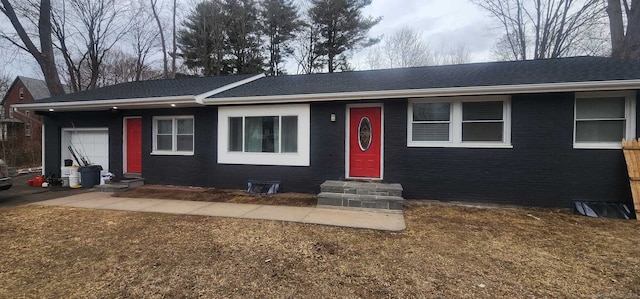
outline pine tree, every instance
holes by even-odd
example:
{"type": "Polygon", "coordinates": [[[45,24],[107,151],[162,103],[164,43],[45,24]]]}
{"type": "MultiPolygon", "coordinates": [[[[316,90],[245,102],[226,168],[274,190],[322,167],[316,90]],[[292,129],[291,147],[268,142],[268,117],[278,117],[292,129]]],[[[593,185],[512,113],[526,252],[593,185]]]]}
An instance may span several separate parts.
{"type": "Polygon", "coordinates": [[[293,51],[290,44],[303,23],[299,20],[297,8],[292,0],[264,0],[260,11],[262,27],[262,31],[266,38],[267,43],[266,46],[269,53],[267,68],[267,74],[274,76],[284,73],[284,71],[280,66],[286,56],[290,55],[293,51]]]}
{"type": "Polygon", "coordinates": [[[227,0],[224,5],[224,9],[226,14],[226,29],[227,43],[229,47],[230,53],[233,57],[233,72],[237,74],[253,74],[263,72],[264,59],[261,52],[261,34],[262,30],[258,21],[258,11],[254,0],[227,0]]]}
{"type": "Polygon", "coordinates": [[[374,25],[378,24],[381,18],[362,17],[361,9],[371,4],[371,0],[311,0],[312,6],[309,11],[311,25],[319,28],[321,38],[316,44],[315,49],[318,55],[325,56],[329,73],[333,72],[337,69],[348,69],[347,58],[347,52],[358,47],[366,47],[375,44],[379,40],[366,37],[367,33],[374,25]]]}
{"type": "Polygon", "coordinates": [[[185,29],[179,31],[178,36],[178,41],[184,60],[185,65],[189,68],[198,70],[201,74],[206,76],[231,74],[232,70],[225,57],[228,50],[225,37],[226,33],[225,26],[226,17],[223,10],[224,4],[221,0],[211,0],[209,1],[201,2],[187,18],[183,24],[185,29]]]}

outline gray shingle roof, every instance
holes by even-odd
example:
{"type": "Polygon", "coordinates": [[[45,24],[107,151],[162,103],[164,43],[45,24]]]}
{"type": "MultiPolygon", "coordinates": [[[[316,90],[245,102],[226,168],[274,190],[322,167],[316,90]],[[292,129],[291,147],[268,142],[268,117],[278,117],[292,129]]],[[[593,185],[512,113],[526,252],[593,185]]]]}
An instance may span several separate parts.
{"type": "Polygon", "coordinates": [[[457,65],[419,67],[412,68],[361,71],[326,74],[294,75],[274,77],[267,77],[215,95],[209,98],[225,98],[329,93],[417,89],[447,88],[485,86],[535,84],[640,79],[640,61],[633,62],[604,57],[573,57],[568,58],[506,62],[477,63],[457,65]]]}
{"type": "Polygon", "coordinates": [[[150,98],[157,97],[184,96],[198,95],[256,75],[235,75],[233,76],[200,77],[173,79],[167,79],[133,82],[123,83],[75,93],[51,97],[37,102],[39,103],[70,102],[123,99],[150,98]]]}
{"type": "Polygon", "coordinates": [[[48,88],[45,81],[33,78],[22,76],[18,76],[19,80],[23,83],[26,88],[33,97],[35,101],[49,97],[50,95],[48,88]]]}
{"type": "MultiPolygon", "coordinates": [[[[326,74],[293,75],[261,78],[209,97],[213,104],[216,99],[225,98],[229,99],[245,97],[362,92],[372,91],[419,90],[445,88],[538,84],[572,82],[590,82],[640,79],[640,62],[603,57],[574,57],[568,58],[507,62],[495,62],[454,65],[349,72],[326,74]]],[[[235,75],[214,77],[169,79],[124,83],[97,89],[43,99],[37,103],[75,102],[103,100],[147,98],[198,95],[254,76],[256,75],[235,75]]]]}

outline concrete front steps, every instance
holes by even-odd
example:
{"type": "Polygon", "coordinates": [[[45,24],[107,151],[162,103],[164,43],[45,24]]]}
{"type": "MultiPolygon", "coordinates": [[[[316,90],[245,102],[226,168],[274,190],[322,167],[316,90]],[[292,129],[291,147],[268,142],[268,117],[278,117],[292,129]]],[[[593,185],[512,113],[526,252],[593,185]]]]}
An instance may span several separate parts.
{"type": "Polygon", "coordinates": [[[139,187],[144,185],[144,178],[138,177],[127,177],[119,179],[115,179],[108,181],[103,185],[99,185],[95,186],[96,191],[103,192],[114,192],[123,191],[129,188],[134,188],[139,187]]]}
{"type": "Polygon", "coordinates": [[[318,206],[335,206],[361,208],[381,209],[388,210],[402,210],[404,202],[402,195],[403,187],[399,184],[393,184],[377,182],[345,181],[337,181],[329,180],[321,184],[321,192],[318,196],[318,206]]]}

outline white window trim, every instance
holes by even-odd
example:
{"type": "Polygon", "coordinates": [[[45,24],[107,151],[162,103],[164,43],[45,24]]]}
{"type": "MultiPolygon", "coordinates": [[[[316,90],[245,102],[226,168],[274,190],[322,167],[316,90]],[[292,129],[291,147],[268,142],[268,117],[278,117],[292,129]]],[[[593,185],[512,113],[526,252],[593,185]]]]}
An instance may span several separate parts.
{"type": "Polygon", "coordinates": [[[310,108],[309,104],[293,104],[291,105],[246,106],[231,106],[218,108],[218,163],[223,164],[269,165],[296,166],[310,166],[310,108]],[[229,117],[285,116],[298,116],[298,153],[264,153],[242,152],[232,152],[228,150],[229,132],[229,117]]]}
{"type": "Polygon", "coordinates": [[[635,138],[636,134],[636,91],[604,91],[600,92],[581,92],[575,93],[574,103],[573,132],[573,149],[622,149],[621,141],[617,142],[576,142],[576,125],[577,121],[576,118],[577,100],[587,98],[618,97],[625,97],[625,139],[629,140],[635,138]]]}
{"type": "Polygon", "coordinates": [[[153,149],[150,155],[164,155],[187,156],[192,156],[194,155],[195,145],[195,119],[193,115],[176,115],[172,116],[154,116],[152,121],[153,121],[153,134],[152,138],[153,142],[153,149]],[[175,121],[181,119],[193,119],[193,145],[192,147],[194,150],[190,151],[164,150],[157,150],[157,120],[172,120],[173,125],[172,132],[172,148],[175,149],[177,148],[177,121],[175,121]]]}
{"type": "Polygon", "coordinates": [[[468,97],[445,97],[429,98],[411,99],[408,101],[407,128],[407,147],[449,147],[472,148],[513,148],[511,141],[511,101],[509,96],[472,96],[468,97]],[[480,142],[462,141],[462,102],[486,102],[488,101],[503,101],[503,141],[497,142],[480,142]],[[449,141],[412,141],[413,107],[413,103],[441,103],[446,102],[451,104],[451,114],[449,124],[449,141]]]}
{"type": "Polygon", "coordinates": [[[27,123],[25,125],[25,137],[31,137],[31,131],[32,129],[31,124],[27,123]]]}

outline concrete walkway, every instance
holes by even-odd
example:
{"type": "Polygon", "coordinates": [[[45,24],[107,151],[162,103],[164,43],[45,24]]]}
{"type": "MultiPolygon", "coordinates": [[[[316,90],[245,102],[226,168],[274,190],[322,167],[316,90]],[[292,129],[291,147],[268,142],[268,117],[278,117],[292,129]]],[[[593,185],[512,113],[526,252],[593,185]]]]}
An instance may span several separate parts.
{"type": "Polygon", "coordinates": [[[90,192],[33,203],[33,205],[50,206],[61,206],[82,208],[150,212],[177,214],[211,216],[283,221],[316,224],[390,231],[403,231],[406,227],[402,211],[370,210],[354,210],[331,208],[278,206],[268,205],[245,204],[210,202],[157,199],[113,197],[108,192],[90,192]]]}

